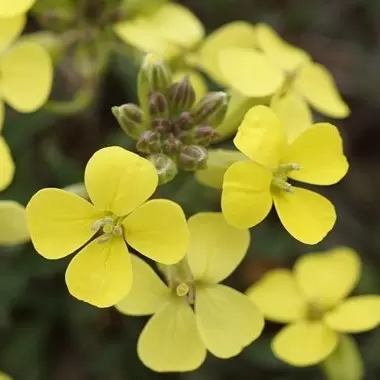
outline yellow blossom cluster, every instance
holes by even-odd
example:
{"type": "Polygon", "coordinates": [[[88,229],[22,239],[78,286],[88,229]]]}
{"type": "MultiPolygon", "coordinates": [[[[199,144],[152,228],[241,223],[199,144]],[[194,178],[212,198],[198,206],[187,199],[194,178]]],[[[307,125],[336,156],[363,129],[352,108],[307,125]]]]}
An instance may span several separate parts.
{"type": "MultiPolygon", "coordinates": [[[[271,346],[275,356],[296,367],[318,364],[333,354],[344,334],[367,331],[380,325],[380,295],[357,295],[348,297],[357,284],[361,271],[360,257],[350,248],[336,248],[326,252],[308,253],[297,260],[292,271],[283,268],[270,271],[243,293],[221,283],[234,272],[247,253],[251,244],[249,230],[263,221],[274,206],[279,219],[289,234],[302,243],[312,245],[319,243],[334,227],[337,217],[334,205],[319,193],[294,183],[323,186],[335,185],[345,176],[349,168],[338,128],[327,122],[314,123],[311,108],[333,118],[346,118],[350,112],[338,91],[331,74],[304,51],[285,42],[267,25],[237,21],[223,26],[206,37],[203,25],[189,10],[178,4],[166,2],[154,12],[114,24],[113,30],[121,40],[145,53],[156,53],[168,61],[176,76],[188,75],[199,100],[207,90],[204,73],[234,98],[227,113],[228,134],[234,133],[233,143],[238,151],[209,150],[208,168],[195,174],[200,183],[220,189],[220,212],[201,212],[187,218],[181,206],[171,200],[157,198],[155,193],[159,184],[157,169],[149,160],[118,146],[110,146],[97,150],[87,162],[84,174],[84,184],[88,199],[59,188],[42,188],[29,200],[26,210],[14,201],[0,201],[0,244],[16,244],[31,240],[36,251],[46,259],[57,260],[73,254],[64,276],[71,296],[100,308],[114,307],[125,315],[151,316],[140,334],[137,345],[138,356],[146,366],[158,372],[191,371],[203,364],[208,352],[221,359],[233,358],[259,337],[264,329],[264,319],[286,324],[274,337],[271,346]],[[235,115],[236,109],[248,111],[239,116],[235,115]],[[253,100],[258,105],[244,109],[253,100]],[[146,258],[156,263],[157,267],[149,265],[146,258]]],[[[33,0],[18,0],[0,4],[0,132],[3,125],[5,103],[20,112],[33,112],[45,103],[51,90],[53,75],[52,60],[45,48],[26,37],[19,37],[25,25],[25,12],[34,4],[33,0]]],[[[0,136],[0,191],[10,186],[15,170],[9,147],[0,136]]],[[[146,75],[159,87],[159,76],[154,65],[146,75]]],[[[163,100],[157,97],[154,110],[160,115],[163,100]]],[[[181,100],[182,86],[175,95],[181,100]]]]}

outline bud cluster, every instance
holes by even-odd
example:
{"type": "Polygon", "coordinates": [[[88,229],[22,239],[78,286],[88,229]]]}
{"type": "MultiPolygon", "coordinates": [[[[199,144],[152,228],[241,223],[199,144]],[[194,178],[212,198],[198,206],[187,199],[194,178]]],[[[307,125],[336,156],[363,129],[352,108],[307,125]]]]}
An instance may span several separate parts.
{"type": "Polygon", "coordinates": [[[228,95],[223,92],[210,92],[197,102],[194,89],[188,77],[183,77],[180,81],[173,82],[169,71],[163,61],[153,54],[148,54],[144,60],[141,67],[138,80],[138,93],[140,106],[130,103],[113,107],[112,111],[124,132],[137,141],[136,146],[137,150],[153,162],[158,170],[161,184],[172,180],[180,169],[187,171],[195,171],[206,168],[208,155],[207,147],[218,137],[214,129],[224,120],[228,104],[228,95]]]}

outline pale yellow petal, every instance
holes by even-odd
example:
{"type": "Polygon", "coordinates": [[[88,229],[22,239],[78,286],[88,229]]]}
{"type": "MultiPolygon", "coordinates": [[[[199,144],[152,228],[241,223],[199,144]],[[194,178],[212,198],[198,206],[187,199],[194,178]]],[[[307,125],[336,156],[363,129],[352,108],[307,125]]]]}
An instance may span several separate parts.
{"type": "Polygon", "coordinates": [[[322,240],[334,226],[336,219],[336,213],[333,204],[326,198],[319,194],[309,190],[292,186],[292,192],[280,191],[273,192],[273,198],[275,207],[279,217],[283,225],[292,236],[305,244],[316,244],[322,240]]]}
{"type": "Polygon", "coordinates": [[[219,66],[223,77],[228,86],[236,90],[249,97],[264,97],[274,94],[281,86],[285,79],[282,70],[273,63],[263,54],[253,49],[235,48],[228,48],[222,50],[219,55],[219,66]]]}
{"type": "Polygon", "coordinates": [[[114,237],[105,242],[99,237],[83,248],[71,261],[66,271],[65,278],[68,289],[71,295],[80,300],[101,308],[113,306],[124,298],[131,289],[132,281],[132,267],[129,253],[126,245],[122,237],[114,237]]]}
{"type": "Polygon", "coordinates": [[[293,274],[290,270],[282,269],[275,269],[264,275],[262,279],[248,289],[247,292],[248,297],[255,303],[262,312],[266,319],[281,323],[286,323],[298,320],[305,316],[306,308],[306,304],[299,290],[293,274]]]}
{"type": "Polygon", "coordinates": [[[270,192],[272,173],[265,168],[254,162],[242,161],[233,164],[226,172],[224,178],[221,205],[223,214],[228,223],[238,228],[250,228],[260,223],[268,215],[272,205],[272,196],[270,192]]]}
{"type": "Polygon", "coordinates": [[[200,48],[198,54],[198,65],[217,82],[224,84],[224,78],[219,66],[219,54],[222,49],[231,48],[254,48],[255,44],[255,29],[253,25],[243,21],[234,21],[220,27],[213,32],[205,39],[200,48]]]}
{"type": "Polygon", "coordinates": [[[53,79],[53,68],[52,61],[48,52],[40,45],[34,42],[27,40],[21,41],[10,48],[0,59],[0,68],[1,74],[0,88],[4,100],[11,106],[20,112],[32,112],[41,107],[46,101],[50,93],[53,79]]]}
{"type": "Polygon", "coordinates": [[[326,252],[313,253],[309,253],[298,259],[295,265],[294,271],[297,282],[303,294],[309,300],[327,308],[334,306],[351,292],[359,279],[360,275],[361,265],[360,260],[356,252],[349,248],[343,247],[336,248],[326,252]]]}
{"type": "Polygon", "coordinates": [[[0,380],[12,380],[12,378],[6,374],[4,372],[0,371],[0,380]]]}
{"type": "Polygon", "coordinates": [[[275,355],[280,359],[291,365],[299,367],[314,365],[320,362],[330,355],[338,344],[338,335],[321,322],[313,322],[301,321],[286,326],[275,336],[272,342],[272,349],[275,355]]]}
{"type": "Polygon", "coordinates": [[[250,232],[246,229],[237,229],[228,224],[224,218],[222,213],[210,212],[198,213],[189,218],[188,225],[190,232],[190,244],[187,255],[188,262],[192,273],[195,279],[207,282],[216,283],[221,282],[233,272],[243,259],[249,246],[250,240],[250,232]]]}
{"type": "Polygon", "coordinates": [[[197,72],[193,70],[189,70],[187,71],[178,71],[174,73],[173,77],[173,81],[177,81],[183,78],[183,77],[188,76],[191,84],[192,85],[196,95],[196,101],[199,101],[208,91],[207,83],[206,82],[202,76],[202,75],[197,72]]]}
{"type": "Polygon", "coordinates": [[[133,282],[130,292],[121,301],[116,304],[116,309],[125,314],[130,315],[149,315],[158,311],[168,300],[171,294],[170,290],[162,281],[150,266],[140,258],[135,255],[131,255],[133,275],[133,282]]]}
{"type": "Polygon", "coordinates": [[[91,204],[82,198],[71,193],[58,189],[49,188],[38,191],[30,200],[26,208],[28,225],[33,244],[37,252],[47,259],[58,259],[66,256],[72,253],[83,245],[94,235],[96,231],[92,229],[95,222],[105,216],[104,213],[99,211],[91,204]]]}
{"type": "Polygon", "coordinates": [[[30,238],[29,233],[27,226],[25,208],[17,202],[11,201],[0,201],[0,245],[10,245],[19,244],[27,242],[30,238]]]}
{"type": "Polygon", "coordinates": [[[172,301],[163,306],[148,322],[140,335],[137,348],[140,360],[149,368],[157,372],[183,372],[195,370],[202,364],[206,356],[206,350],[198,331],[196,324],[194,313],[189,305],[181,298],[173,298],[172,301]]]}
{"type": "Polygon", "coordinates": [[[325,316],[325,322],[335,331],[346,333],[359,333],[373,329],[380,325],[380,295],[361,295],[359,296],[351,297],[344,301],[335,308],[327,313],[325,316]]]}
{"type": "Polygon", "coordinates": [[[180,54],[180,50],[178,46],[175,45],[171,42],[164,39],[159,35],[155,33],[154,27],[144,20],[145,21],[133,21],[121,22],[114,25],[114,30],[116,34],[121,40],[143,52],[148,53],[154,53],[168,60],[180,54]]]}
{"type": "Polygon", "coordinates": [[[257,43],[259,47],[271,60],[273,62],[287,72],[291,72],[297,69],[302,64],[310,59],[309,55],[301,49],[292,45],[281,39],[279,35],[268,25],[260,23],[256,27],[256,33],[257,43]]]}
{"type": "Polygon", "coordinates": [[[132,247],[142,254],[160,263],[169,265],[174,264],[181,260],[184,256],[189,246],[189,232],[185,216],[181,207],[177,204],[169,200],[156,199],[147,202],[126,217],[123,223],[125,239],[132,247]]]}
{"type": "Polygon", "coordinates": [[[220,285],[208,285],[197,288],[196,297],[195,310],[197,325],[203,340],[208,350],[216,356],[222,358],[229,358],[237,355],[247,346],[259,337],[264,327],[264,320],[263,316],[257,307],[251,302],[247,296],[229,287],[220,285]]]}
{"type": "MultiPolygon", "coordinates": [[[[5,18],[1,18],[1,13],[0,15],[0,50],[2,50],[8,45],[16,39],[21,33],[24,27],[26,22],[26,18],[25,14],[19,14],[11,17],[5,18]]],[[[0,12],[1,12],[1,4],[0,6],[0,12]]]]}
{"type": "Polygon", "coordinates": [[[16,0],[8,1],[10,0],[5,0],[0,2],[0,21],[2,19],[1,18],[10,17],[26,12],[32,7],[36,0],[16,0]]]}
{"type": "Polygon", "coordinates": [[[91,199],[95,206],[106,211],[110,211],[119,216],[125,216],[146,201],[155,192],[158,182],[158,176],[155,168],[151,162],[139,156],[120,147],[114,146],[98,150],[90,159],[87,164],[85,172],[85,181],[86,189],[91,199]]]}
{"type": "Polygon", "coordinates": [[[328,116],[338,118],[346,118],[350,113],[349,108],[340,95],[333,78],[330,72],[323,66],[312,62],[311,62],[310,63],[303,65],[301,69],[297,74],[295,81],[295,87],[317,111],[328,116]]]}
{"type": "Polygon", "coordinates": [[[342,179],[347,173],[349,166],[346,158],[343,152],[343,142],[338,129],[334,126],[328,123],[318,123],[310,127],[306,130],[286,149],[282,158],[282,164],[295,163],[300,165],[300,170],[291,171],[288,175],[291,178],[303,182],[319,185],[331,185],[336,183],[342,179]]]}
{"type": "Polygon", "coordinates": [[[234,139],[234,143],[237,148],[248,157],[260,164],[274,169],[277,167],[285,146],[285,130],[279,119],[271,108],[260,105],[252,108],[248,111],[243,120],[234,139]]]}
{"type": "Polygon", "coordinates": [[[303,97],[292,91],[287,91],[283,96],[273,96],[271,103],[271,107],[275,112],[277,116],[280,120],[286,132],[287,139],[288,143],[292,143],[296,138],[312,124],[312,116],[308,105],[303,97]]]}
{"type": "Polygon", "coordinates": [[[0,175],[0,191],[1,191],[8,187],[12,181],[14,175],[15,169],[15,165],[12,158],[10,150],[4,138],[0,136],[0,170],[1,168],[0,175]]]}
{"type": "Polygon", "coordinates": [[[240,161],[245,161],[249,159],[242,153],[238,151],[233,151],[222,149],[218,149],[212,150],[212,149],[208,151],[207,168],[196,172],[195,175],[196,178],[201,184],[218,189],[222,189],[224,175],[227,169],[234,163],[240,161]]]}

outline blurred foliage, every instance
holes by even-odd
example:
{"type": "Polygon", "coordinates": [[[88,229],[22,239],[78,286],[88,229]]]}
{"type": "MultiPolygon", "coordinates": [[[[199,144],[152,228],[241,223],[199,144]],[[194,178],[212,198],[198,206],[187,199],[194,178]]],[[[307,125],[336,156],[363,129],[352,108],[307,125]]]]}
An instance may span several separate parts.
{"type": "MultiPolygon", "coordinates": [[[[282,380],[325,379],[319,368],[298,369],[290,367],[274,358],[269,349],[270,338],[279,326],[270,324],[261,338],[233,360],[217,360],[210,355],[202,369],[186,374],[156,374],[145,368],[137,358],[136,341],[145,320],[120,315],[113,308],[104,310],[94,308],[69,297],[64,281],[64,271],[68,260],[47,261],[35,253],[30,243],[21,247],[0,249],[0,368],[14,376],[15,380],[94,380],[153,379],[210,380],[239,379],[282,380]]],[[[380,61],[380,2],[371,0],[322,1],[314,0],[218,0],[183,0],[183,4],[190,8],[204,23],[208,32],[231,20],[263,21],[271,24],[286,39],[310,52],[313,57],[331,70],[352,111],[352,117],[337,123],[345,138],[345,150],[351,165],[351,171],[340,184],[326,191],[337,207],[339,220],[332,233],[318,246],[306,250],[317,250],[339,245],[351,246],[361,254],[364,262],[364,272],[357,291],[361,293],[380,293],[380,287],[380,192],[379,149],[380,90],[378,72],[380,61]]],[[[35,191],[43,187],[64,187],[81,181],[86,161],[99,147],[116,144],[132,149],[134,145],[119,128],[110,111],[113,105],[136,101],[135,83],[137,63],[114,52],[105,76],[98,84],[88,109],[74,115],[59,116],[43,109],[31,115],[23,115],[12,112],[7,113],[4,135],[10,145],[17,167],[14,184],[0,195],[2,199],[13,199],[25,204],[35,191]]],[[[297,256],[306,252],[305,247],[287,234],[273,215],[268,222],[253,229],[251,250],[231,281],[243,291],[269,269],[282,266],[291,266],[297,256]]],[[[174,181],[162,187],[158,194],[180,202],[188,216],[198,211],[219,209],[219,191],[203,187],[188,175],[179,175],[174,181]]],[[[366,380],[380,379],[380,334],[378,330],[356,336],[366,367],[366,380]]],[[[33,31],[33,17],[29,25],[33,31]]]]}

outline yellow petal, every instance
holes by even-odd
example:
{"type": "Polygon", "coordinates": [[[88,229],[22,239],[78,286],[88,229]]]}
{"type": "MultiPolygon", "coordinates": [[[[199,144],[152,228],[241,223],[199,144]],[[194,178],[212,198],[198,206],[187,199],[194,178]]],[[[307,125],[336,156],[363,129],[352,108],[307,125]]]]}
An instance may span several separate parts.
{"type": "Polygon", "coordinates": [[[272,206],[272,197],[270,192],[270,188],[272,177],[272,173],[265,168],[253,162],[243,162],[234,163],[226,172],[224,178],[221,203],[223,214],[228,223],[238,228],[247,228],[252,227],[260,223],[268,214],[272,206]]]}
{"type": "Polygon", "coordinates": [[[281,157],[285,144],[285,135],[283,126],[273,110],[268,107],[259,105],[252,108],[248,111],[243,120],[234,139],[235,146],[243,153],[251,159],[262,165],[272,168],[276,168],[281,157]]]}
{"type": "Polygon", "coordinates": [[[288,91],[282,96],[273,96],[271,103],[271,107],[275,112],[285,129],[288,143],[291,143],[312,124],[312,116],[309,107],[304,99],[296,93],[292,91],[288,91]]]}
{"type": "Polygon", "coordinates": [[[303,50],[292,45],[281,39],[279,35],[268,25],[259,23],[256,28],[257,43],[259,47],[271,60],[273,62],[278,65],[284,70],[291,72],[297,69],[302,63],[307,62],[310,58],[308,54],[303,50]]]}
{"type": "Polygon", "coordinates": [[[314,302],[325,308],[330,308],[346,297],[354,288],[360,276],[360,268],[361,270],[360,260],[356,252],[348,248],[343,247],[320,253],[308,253],[297,260],[294,270],[296,280],[303,294],[310,302],[314,302]]]}
{"type": "Polygon", "coordinates": [[[182,372],[195,370],[202,364],[206,356],[206,350],[197,329],[194,313],[189,305],[180,298],[174,298],[158,311],[148,322],[140,335],[137,348],[139,357],[146,367],[158,372],[182,372]]]}
{"type": "Polygon", "coordinates": [[[40,45],[31,41],[26,40],[19,42],[7,51],[5,55],[1,57],[0,64],[0,70],[2,73],[0,84],[0,88],[3,95],[3,99],[19,112],[32,112],[39,108],[46,102],[51,90],[53,75],[53,68],[51,59],[47,51],[40,45]]]}
{"type": "Polygon", "coordinates": [[[122,216],[126,215],[135,209],[148,199],[156,189],[158,182],[158,176],[156,170],[151,162],[139,156],[120,147],[114,146],[98,150],[90,159],[87,164],[85,172],[85,185],[90,198],[95,206],[106,211],[110,211],[118,216],[122,216]]]}
{"type": "Polygon", "coordinates": [[[331,354],[335,348],[338,342],[338,338],[337,334],[322,323],[318,322],[312,322],[303,321],[285,326],[274,338],[272,342],[272,349],[275,355],[280,359],[294,366],[300,367],[313,365],[319,363],[331,354]]]}
{"type": "Polygon", "coordinates": [[[132,247],[142,254],[160,263],[169,265],[174,264],[181,260],[184,256],[188,248],[189,242],[189,231],[187,225],[185,216],[181,207],[172,201],[160,199],[156,199],[147,202],[126,217],[123,223],[125,239],[132,247]]]}
{"type": "Polygon", "coordinates": [[[12,158],[10,150],[3,137],[0,136],[0,160],[1,164],[0,179],[0,191],[4,190],[5,188],[9,186],[13,178],[15,170],[15,166],[12,158]]]}
{"type": "Polygon", "coordinates": [[[114,31],[119,38],[126,43],[146,53],[154,53],[168,60],[172,59],[180,53],[180,49],[172,43],[164,39],[159,35],[155,33],[154,27],[145,20],[137,20],[133,21],[121,22],[114,25],[114,31]]]}
{"type": "Polygon", "coordinates": [[[95,221],[105,216],[105,215],[84,199],[72,193],[57,189],[49,188],[38,191],[31,199],[26,208],[28,225],[33,244],[37,252],[47,259],[58,259],[66,256],[72,253],[88,241],[95,233],[92,227],[95,221]]]}
{"type": "Polygon", "coordinates": [[[10,17],[23,13],[27,12],[33,5],[35,1],[36,0],[14,0],[10,1],[2,1],[0,5],[0,18],[10,17]]]}
{"type": "Polygon", "coordinates": [[[224,25],[213,32],[205,39],[200,48],[198,54],[199,66],[217,82],[224,84],[224,78],[219,66],[219,54],[221,50],[232,47],[243,48],[254,48],[255,42],[255,29],[253,25],[243,21],[235,21],[224,25]]]}
{"type": "Polygon", "coordinates": [[[9,245],[20,244],[29,241],[29,234],[26,221],[26,217],[25,208],[21,205],[16,202],[12,201],[0,201],[0,245],[9,245]]]}
{"type": "Polygon", "coordinates": [[[253,49],[233,48],[222,49],[219,55],[219,66],[225,82],[232,88],[249,97],[263,97],[274,94],[281,86],[285,79],[283,72],[262,53],[258,52],[253,49]]]}
{"type": "Polygon", "coordinates": [[[279,217],[283,225],[292,236],[305,244],[315,244],[321,241],[334,226],[336,218],[335,208],[329,200],[319,194],[312,191],[296,187],[292,187],[292,192],[274,192],[273,195],[274,204],[279,217]]]}
{"type": "Polygon", "coordinates": [[[132,288],[125,298],[116,304],[116,308],[122,313],[129,315],[149,315],[158,311],[168,299],[171,293],[169,289],[161,280],[151,267],[145,262],[135,255],[131,255],[133,278],[132,288]]]}
{"type": "Polygon", "coordinates": [[[0,371],[0,380],[12,380],[12,378],[6,374],[4,372],[0,371]]]}
{"type": "Polygon", "coordinates": [[[285,152],[282,158],[282,163],[296,163],[300,165],[302,169],[289,172],[289,177],[296,180],[308,183],[320,185],[331,185],[336,183],[342,179],[346,174],[349,166],[346,158],[343,152],[343,143],[338,129],[334,126],[328,123],[319,123],[313,125],[301,134],[288,148],[285,152]]]}
{"type": "Polygon", "coordinates": [[[306,305],[299,290],[294,277],[291,271],[284,269],[277,269],[269,272],[257,283],[251,286],[247,291],[248,296],[258,307],[263,313],[266,319],[281,323],[285,323],[292,322],[301,318],[305,315],[306,305]]]}
{"type": "Polygon", "coordinates": [[[196,101],[198,101],[208,92],[208,88],[206,83],[201,74],[193,70],[188,70],[190,71],[177,71],[173,76],[173,81],[177,81],[181,79],[185,76],[188,76],[191,83],[195,91],[196,97],[196,101]]]}
{"type": "Polygon", "coordinates": [[[193,275],[195,279],[202,280],[207,282],[216,283],[220,282],[230,275],[240,263],[246,254],[250,241],[250,235],[248,230],[244,229],[237,229],[228,224],[225,220],[222,213],[211,212],[198,213],[189,218],[188,225],[190,232],[190,246],[187,254],[187,258],[193,275]]]}
{"type": "Polygon", "coordinates": [[[301,69],[297,74],[295,81],[296,88],[307,100],[315,109],[325,115],[337,118],[345,118],[351,113],[347,105],[341,97],[331,74],[323,65],[311,62],[310,63],[303,65],[301,69]]]}
{"type": "Polygon", "coordinates": [[[71,261],[66,271],[65,277],[67,286],[70,294],[78,299],[100,308],[109,307],[114,305],[123,299],[131,289],[132,281],[132,267],[129,253],[126,245],[122,237],[114,237],[104,243],[101,237],[96,239],[82,249],[71,261]]]}
{"type": "Polygon", "coordinates": [[[207,169],[198,171],[195,174],[196,179],[202,184],[206,186],[212,187],[217,189],[221,189],[223,184],[223,178],[226,171],[232,164],[239,161],[243,161],[248,160],[246,156],[240,152],[221,149],[217,149],[208,151],[207,169]]]}
{"type": "MultiPolygon", "coordinates": [[[[12,17],[7,18],[0,18],[0,50],[2,50],[8,45],[16,39],[21,33],[24,27],[26,22],[26,18],[25,14],[19,14],[12,17]]],[[[0,5],[0,14],[1,10],[2,5],[0,5]]],[[[0,16],[1,17],[1,13],[0,16]]]]}
{"type": "Polygon", "coordinates": [[[380,296],[376,295],[362,295],[349,298],[325,315],[325,322],[335,331],[347,333],[357,333],[367,331],[376,328],[380,323],[380,296]]]}
{"type": "Polygon", "coordinates": [[[237,355],[247,346],[259,337],[264,327],[264,319],[261,313],[255,305],[251,302],[247,296],[229,287],[218,284],[216,285],[210,285],[197,288],[195,309],[197,325],[203,340],[208,350],[216,356],[222,358],[229,358],[237,355]]]}

